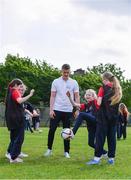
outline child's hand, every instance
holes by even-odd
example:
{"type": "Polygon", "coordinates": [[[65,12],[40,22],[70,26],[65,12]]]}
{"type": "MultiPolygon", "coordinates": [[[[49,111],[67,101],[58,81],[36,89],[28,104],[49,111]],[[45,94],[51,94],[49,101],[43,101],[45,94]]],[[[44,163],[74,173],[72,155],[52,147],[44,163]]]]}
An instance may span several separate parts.
{"type": "Polygon", "coordinates": [[[69,98],[70,96],[70,92],[68,91],[67,90],[66,94],[69,98]]]}
{"type": "Polygon", "coordinates": [[[76,110],[73,114],[74,118],[76,119],[77,118],[79,114],[79,110],[76,110]]]}
{"type": "Polygon", "coordinates": [[[33,88],[30,92],[30,94],[32,97],[35,91],[33,88]]]}

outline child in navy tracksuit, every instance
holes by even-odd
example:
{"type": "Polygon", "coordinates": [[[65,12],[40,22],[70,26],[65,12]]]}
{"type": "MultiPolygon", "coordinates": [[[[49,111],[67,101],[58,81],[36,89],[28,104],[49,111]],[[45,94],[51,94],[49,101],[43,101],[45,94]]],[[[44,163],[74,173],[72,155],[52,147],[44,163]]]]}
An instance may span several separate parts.
{"type": "Polygon", "coordinates": [[[33,107],[29,102],[25,102],[24,104],[25,114],[25,131],[26,129],[28,132],[28,128],[32,134],[33,132],[33,131],[31,127],[31,125],[33,114],[33,107]]]}
{"type": "Polygon", "coordinates": [[[15,79],[10,82],[7,90],[6,101],[5,114],[6,122],[8,129],[10,132],[10,143],[7,151],[8,151],[10,162],[11,163],[19,163],[24,161],[18,157],[20,156],[21,149],[24,139],[24,113],[23,102],[24,102],[30,98],[33,95],[34,91],[35,90],[31,90],[30,94],[24,97],[22,97],[20,92],[19,91],[23,86],[24,85],[22,81],[19,79],[15,79]]]}
{"type": "Polygon", "coordinates": [[[105,72],[102,76],[103,86],[99,88],[97,103],[100,107],[97,115],[97,119],[96,136],[95,156],[92,161],[87,162],[88,165],[97,164],[99,164],[106,138],[107,136],[108,152],[108,158],[109,156],[108,163],[110,164],[114,164],[115,153],[116,149],[116,130],[118,115],[118,111],[119,103],[121,99],[122,95],[122,92],[120,84],[117,78],[110,72],[105,72]]]}
{"type": "Polygon", "coordinates": [[[118,119],[119,125],[118,123],[119,126],[117,128],[117,137],[119,140],[122,136],[123,134],[123,139],[126,139],[127,134],[126,131],[127,124],[128,120],[129,114],[128,110],[125,104],[124,103],[120,103],[119,108],[119,114],[118,119]]]}
{"type": "MultiPolygon", "coordinates": [[[[86,120],[88,133],[88,145],[93,148],[95,148],[95,142],[96,126],[96,116],[98,108],[96,98],[97,100],[97,96],[94,90],[90,89],[86,90],[85,96],[84,96],[87,102],[88,103],[82,104],[78,104],[76,103],[72,100],[69,92],[67,92],[67,96],[69,97],[70,101],[72,104],[74,106],[82,111],[82,113],[81,111],[76,119],[76,122],[72,130],[73,131],[73,135],[75,135],[77,131],[81,124],[82,124],[83,120],[86,120]]],[[[106,155],[107,153],[107,151],[103,150],[103,151],[102,155],[106,155]]],[[[71,138],[73,138],[72,136],[71,138]]]]}

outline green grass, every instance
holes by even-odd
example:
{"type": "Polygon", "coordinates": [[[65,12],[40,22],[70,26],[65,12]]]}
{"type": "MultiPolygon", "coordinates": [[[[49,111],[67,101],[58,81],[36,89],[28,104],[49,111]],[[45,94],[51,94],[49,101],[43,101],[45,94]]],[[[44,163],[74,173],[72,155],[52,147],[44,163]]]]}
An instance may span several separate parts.
{"type": "Polygon", "coordinates": [[[0,128],[0,179],[59,179],[131,179],[131,128],[128,128],[128,135],[126,140],[122,140],[117,142],[117,146],[116,157],[115,165],[108,165],[106,160],[102,160],[101,165],[91,166],[87,166],[85,163],[90,160],[93,156],[93,151],[87,144],[87,132],[86,128],[80,128],[74,140],[71,141],[71,149],[70,151],[71,159],[66,159],[63,155],[63,142],[60,135],[61,128],[58,128],[56,132],[54,144],[53,149],[53,155],[47,158],[42,155],[47,149],[46,143],[47,145],[47,140],[48,128],[44,128],[42,133],[36,133],[32,134],[26,131],[25,141],[23,146],[22,151],[29,154],[29,157],[24,159],[24,163],[20,164],[10,164],[8,160],[4,157],[6,150],[7,146],[9,142],[9,134],[6,128],[0,128]]]}

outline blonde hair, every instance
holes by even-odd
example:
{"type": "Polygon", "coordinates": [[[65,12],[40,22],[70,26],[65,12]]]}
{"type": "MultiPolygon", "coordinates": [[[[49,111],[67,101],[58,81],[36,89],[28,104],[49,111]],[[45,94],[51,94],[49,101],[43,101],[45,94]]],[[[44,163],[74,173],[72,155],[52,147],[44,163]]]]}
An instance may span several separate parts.
{"type": "Polygon", "coordinates": [[[113,87],[112,87],[114,91],[114,94],[111,98],[111,105],[115,105],[115,104],[119,103],[122,97],[122,90],[119,80],[116,78],[118,77],[116,77],[110,72],[105,72],[104,74],[103,72],[102,78],[106,80],[109,80],[111,83],[112,81],[113,87]]]}
{"type": "Polygon", "coordinates": [[[119,112],[123,115],[125,112],[127,115],[127,120],[129,117],[130,113],[127,108],[125,104],[124,103],[120,103],[119,106],[119,112]]]}
{"type": "Polygon", "coordinates": [[[20,90],[20,91],[22,95],[22,97],[27,89],[27,86],[24,84],[20,85],[22,86],[20,90]]]}
{"type": "Polygon", "coordinates": [[[85,100],[86,98],[87,93],[88,94],[95,98],[96,99],[97,99],[97,95],[95,91],[92,89],[87,89],[84,96],[85,100]]]}

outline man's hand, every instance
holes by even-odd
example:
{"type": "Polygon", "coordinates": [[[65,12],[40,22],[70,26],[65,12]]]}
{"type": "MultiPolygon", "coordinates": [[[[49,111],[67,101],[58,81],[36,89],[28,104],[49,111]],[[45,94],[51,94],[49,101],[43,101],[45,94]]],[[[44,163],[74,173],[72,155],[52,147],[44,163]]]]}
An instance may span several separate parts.
{"type": "Polygon", "coordinates": [[[56,115],[54,111],[52,111],[54,110],[50,111],[50,118],[54,119],[56,115]]]}

